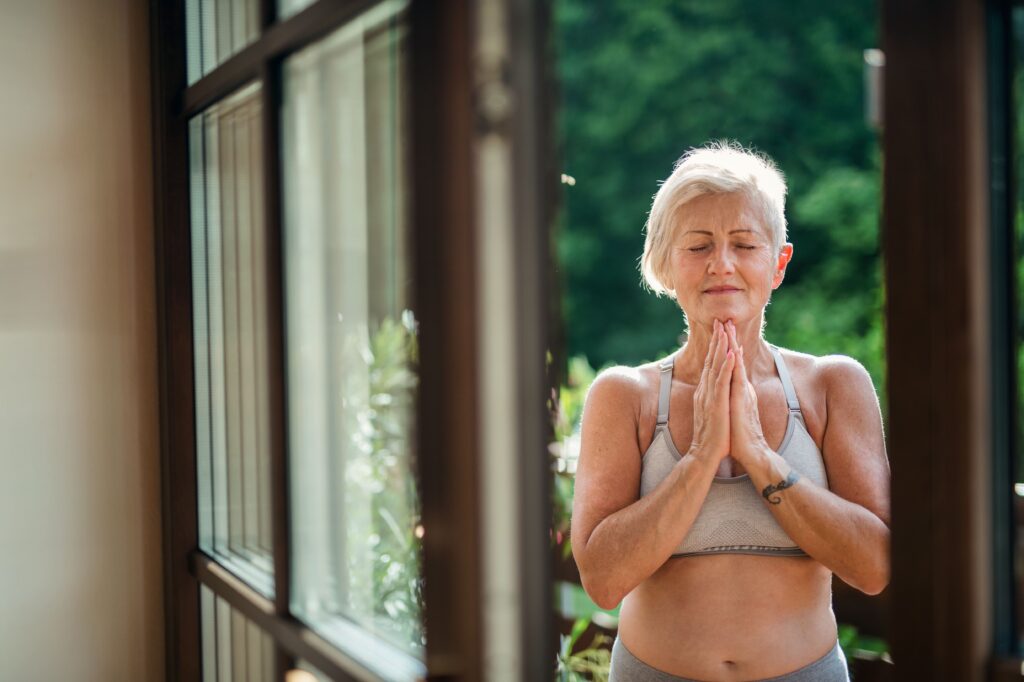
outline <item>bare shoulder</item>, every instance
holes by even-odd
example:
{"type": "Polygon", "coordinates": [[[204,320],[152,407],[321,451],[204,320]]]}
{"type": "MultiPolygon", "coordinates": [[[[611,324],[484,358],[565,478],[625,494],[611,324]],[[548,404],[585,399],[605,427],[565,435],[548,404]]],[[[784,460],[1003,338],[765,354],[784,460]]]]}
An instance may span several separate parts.
{"type": "Polygon", "coordinates": [[[623,391],[628,392],[637,390],[644,380],[642,366],[636,367],[617,365],[608,367],[600,371],[592,383],[590,389],[591,393],[595,390],[618,392],[623,391]]]}
{"type": "Polygon", "coordinates": [[[851,391],[874,394],[874,387],[872,379],[865,367],[856,359],[846,355],[836,354],[818,356],[783,348],[779,348],[791,373],[802,378],[804,383],[813,389],[815,393],[829,398],[840,397],[851,391]]]}
{"type": "Polygon", "coordinates": [[[614,411],[620,418],[628,414],[632,415],[635,424],[645,409],[645,400],[656,386],[659,380],[658,361],[634,366],[612,366],[601,371],[590,386],[587,396],[585,413],[597,411],[603,412],[614,411]]]}
{"type": "Polygon", "coordinates": [[[827,401],[831,404],[844,404],[852,400],[854,404],[866,401],[877,404],[877,396],[872,378],[867,370],[857,359],[844,355],[827,355],[817,359],[817,371],[821,384],[825,390],[827,401]]]}

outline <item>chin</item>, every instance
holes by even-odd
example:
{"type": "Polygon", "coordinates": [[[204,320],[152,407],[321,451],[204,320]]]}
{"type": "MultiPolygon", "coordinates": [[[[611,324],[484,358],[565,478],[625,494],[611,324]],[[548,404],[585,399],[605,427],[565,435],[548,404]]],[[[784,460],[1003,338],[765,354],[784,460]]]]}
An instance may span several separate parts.
{"type": "Polygon", "coordinates": [[[756,318],[757,314],[747,309],[738,309],[734,307],[724,307],[706,309],[705,314],[698,318],[706,321],[709,326],[716,319],[723,321],[732,320],[734,324],[738,325],[756,318]]]}

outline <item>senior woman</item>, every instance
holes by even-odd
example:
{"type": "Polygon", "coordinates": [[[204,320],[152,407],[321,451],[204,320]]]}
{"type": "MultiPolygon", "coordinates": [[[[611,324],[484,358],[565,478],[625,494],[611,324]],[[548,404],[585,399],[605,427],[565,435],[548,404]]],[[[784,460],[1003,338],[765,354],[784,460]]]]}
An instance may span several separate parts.
{"type": "Polygon", "coordinates": [[[586,590],[599,606],[610,609],[622,602],[618,635],[613,647],[611,680],[774,680],[827,682],[849,679],[831,604],[831,574],[866,594],[879,594],[889,581],[889,470],[878,403],[869,374],[853,359],[838,355],[819,357],[775,347],[763,338],[765,307],[782,282],[794,248],[786,241],[785,180],[769,158],[722,142],[686,152],[656,194],[647,224],[641,271],[650,289],[676,299],[689,331],[684,345],[660,362],[604,370],[592,385],[585,404],[573,512],[572,549],[586,590]]]}

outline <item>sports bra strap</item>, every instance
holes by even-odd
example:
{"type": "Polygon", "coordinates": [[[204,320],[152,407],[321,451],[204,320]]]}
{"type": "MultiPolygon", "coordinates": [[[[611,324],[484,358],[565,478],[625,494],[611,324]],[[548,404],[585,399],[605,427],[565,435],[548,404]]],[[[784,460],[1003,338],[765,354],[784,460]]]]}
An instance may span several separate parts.
{"type": "Polygon", "coordinates": [[[674,364],[676,352],[671,354],[659,364],[661,379],[659,398],[657,426],[668,424],[670,395],[674,364]]]}
{"type": "Polygon", "coordinates": [[[791,412],[800,413],[800,405],[787,368],[777,347],[768,343],[769,348],[772,352],[779,375],[782,382],[788,406],[791,412]]]}

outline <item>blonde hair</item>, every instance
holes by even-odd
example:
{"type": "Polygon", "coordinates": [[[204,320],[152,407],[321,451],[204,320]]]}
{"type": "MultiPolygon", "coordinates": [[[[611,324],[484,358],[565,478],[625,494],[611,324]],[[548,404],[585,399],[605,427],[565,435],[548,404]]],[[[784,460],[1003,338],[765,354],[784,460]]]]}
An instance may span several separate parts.
{"type": "Polygon", "coordinates": [[[716,141],[699,148],[691,148],[677,160],[669,177],[663,181],[653,200],[645,228],[646,238],[640,265],[643,284],[659,297],[663,294],[675,298],[675,292],[669,286],[668,259],[678,212],[686,204],[703,195],[733,193],[745,195],[753,207],[760,212],[770,232],[773,250],[777,252],[787,240],[785,210],[786,184],[782,174],[772,160],[765,155],[730,141],[716,141]]]}

